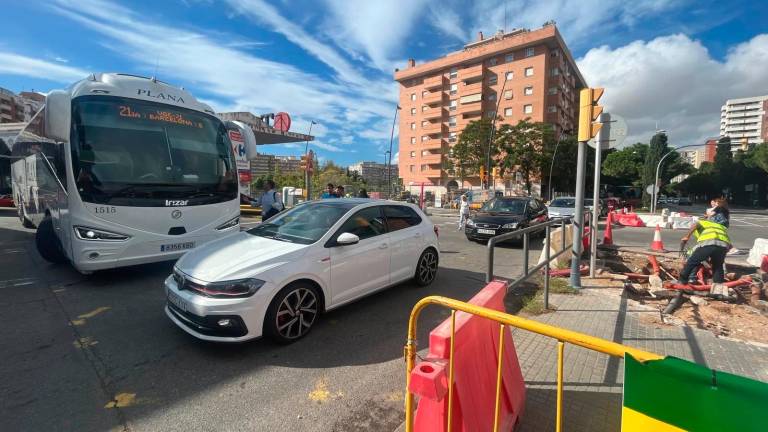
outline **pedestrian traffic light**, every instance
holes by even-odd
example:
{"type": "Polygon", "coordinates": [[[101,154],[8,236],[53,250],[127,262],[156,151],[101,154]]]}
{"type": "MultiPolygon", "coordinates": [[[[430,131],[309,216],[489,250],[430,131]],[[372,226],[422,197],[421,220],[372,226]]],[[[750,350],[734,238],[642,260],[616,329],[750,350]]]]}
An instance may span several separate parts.
{"type": "Polygon", "coordinates": [[[578,137],[578,141],[588,141],[596,136],[598,132],[601,128],[602,124],[596,121],[602,112],[604,108],[597,104],[604,92],[604,88],[583,88],[580,93],[580,109],[579,114],[578,137]]]}

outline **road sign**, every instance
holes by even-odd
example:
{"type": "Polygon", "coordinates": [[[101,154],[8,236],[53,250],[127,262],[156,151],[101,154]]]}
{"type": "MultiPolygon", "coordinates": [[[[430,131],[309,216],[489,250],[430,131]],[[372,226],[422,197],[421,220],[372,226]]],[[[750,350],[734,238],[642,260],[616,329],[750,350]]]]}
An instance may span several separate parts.
{"type": "MultiPolygon", "coordinates": [[[[614,114],[610,114],[610,121],[608,141],[601,143],[601,150],[605,150],[619,147],[624,141],[628,133],[628,128],[625,120],[620,116],[614,114]]],[[[596,148],[596,143],[595,138],[588,140],[588,145],[593,148],[596,148]]]]}
{"type": "Polygon", "coordinates": [[[646,192],[651,195],[652,195],[657,192],[658,192],[658,187],[657,187],[654,185],[648,185],[646,189],[646,192]]]}
{"type": "Polygon", "coordinates": [[[291,124],[291,120],[289,114],[284,112],[280,112],[275,115],[273,125],[274,128],[279,130],[285,132],[289,131],[291,124]]]}

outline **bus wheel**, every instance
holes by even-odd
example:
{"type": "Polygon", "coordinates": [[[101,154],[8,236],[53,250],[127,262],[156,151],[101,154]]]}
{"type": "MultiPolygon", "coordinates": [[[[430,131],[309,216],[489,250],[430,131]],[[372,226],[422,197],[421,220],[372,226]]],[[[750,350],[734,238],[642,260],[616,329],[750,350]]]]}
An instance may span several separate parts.
{"type": "Polygon", "coordinates": [[[63,251],[60,242],[54,230],[51,218],[47,216],[38,226],[35,238],[36,247],[41,256],[47,261],[54,263],[64,263],[68,261],[63,251]]]}
{"type": "Polygon", "coordinates": [[[22,224],[23,227],[28,228],[35,228],[35,226],[29,219],[28,220],[24,214],[23,206],[23,202],[19,199],[18,201],[17,199],[17,212],[19,219],[22,224]]]}

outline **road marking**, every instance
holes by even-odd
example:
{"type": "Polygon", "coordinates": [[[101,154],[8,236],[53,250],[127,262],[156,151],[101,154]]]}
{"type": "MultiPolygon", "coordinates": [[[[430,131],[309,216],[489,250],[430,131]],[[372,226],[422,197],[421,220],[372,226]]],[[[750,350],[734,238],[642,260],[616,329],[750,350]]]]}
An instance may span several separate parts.
{"type": "Polygon", "coordinates": [[[742,219],[738,219],[732,218],[733,221],[744,223],[750,225],[748,226],[764,227],[766,227],[765,226],[753,223],[742,219]]]}
{"type": "Polygon", "coordinates": [[[133,405],[137,402],[136,395],[135,393],[119,393],[114,397],[116,398],[109,402],[103,407],[107,409],[127,407],[133,405]]]}
{"type": "Polygon", "coordinates": [[[78,316],[79,319],[71,320],[72,324],[78,326],[85,324],[87,320],[112,308],[103,306],[96,309],[90,312],[85,313],[78,316]]]}
{"type": "Polygon", "coordinates": [[[6,288],[20,286],[30,285],[35,283],[39,280],[35,278],[21,278],[19,279],[14,279],[4,280],[0,281],[0,288],[6,288]]]}

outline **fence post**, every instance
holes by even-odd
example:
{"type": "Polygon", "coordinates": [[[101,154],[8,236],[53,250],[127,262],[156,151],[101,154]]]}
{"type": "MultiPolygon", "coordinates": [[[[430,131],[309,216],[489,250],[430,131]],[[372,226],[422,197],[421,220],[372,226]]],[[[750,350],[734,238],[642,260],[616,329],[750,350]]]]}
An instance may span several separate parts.
{"type": "Polygon", "coordinates": [[[566,243],[566,239],[565,241],[566,236],[565,231],[566,233],[566,222],[567,218],[563,218],[562,220],[561,227],[562,231],[561,240],[561,251],[565,249],[566,243]]]}
{"type": "Polygon", "coordinates": [[[523,260],[524,269],[523,276],[527,276],[528,274],[529,260],[529,235],[527,232],[523,234],[523,251],[524,255],[523,260]]]}
{"type": "Polygon", "coordinates": [[[544,310],[549,309],[548,304],[549,291],[550,283],[550,237],[551,227],[548,225],[545,230],[545,259],[546,263],[545,267],[544,284],[544,310]]]}
{"type": "Polygon", "coordinates": [[[490,283],[493,279],[494,265],[494,249],[495,243],[493,238],[490,238],[487,244],[487,262],[486,283],[490,283]]]}

